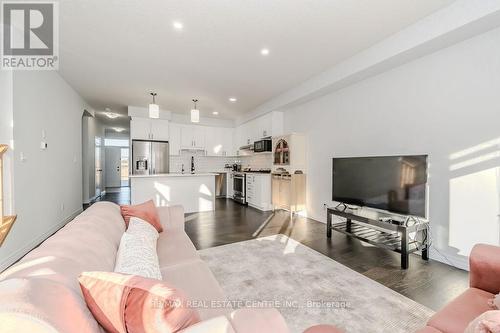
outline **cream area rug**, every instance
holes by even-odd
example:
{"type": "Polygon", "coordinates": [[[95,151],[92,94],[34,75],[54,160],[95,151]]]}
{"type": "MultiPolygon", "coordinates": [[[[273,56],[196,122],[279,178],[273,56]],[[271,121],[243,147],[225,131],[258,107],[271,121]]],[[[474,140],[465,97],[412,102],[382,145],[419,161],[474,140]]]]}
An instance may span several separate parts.
{"type": "Polygon", "coordinates": [[[284,235],[277,235],[206,249],[199,251],[202,258],[209,266],[229,300],[233,302],[234,307],[275,307],[282,313],[292,333],[298,333],[313,325],[320,324],[334,324],[348,333],[365,332],[409,333],[423,327],[433,311],[321,254],[284,235]]]}

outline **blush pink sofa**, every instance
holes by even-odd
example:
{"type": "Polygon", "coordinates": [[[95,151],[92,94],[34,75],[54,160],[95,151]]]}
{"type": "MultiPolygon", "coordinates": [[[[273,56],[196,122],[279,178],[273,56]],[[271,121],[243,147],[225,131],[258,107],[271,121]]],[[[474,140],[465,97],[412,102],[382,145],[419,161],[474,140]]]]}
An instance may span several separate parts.
{"type": "Polygon", "coordinates": [[[500,247],[482,244],[477,244],[472,250],[469,258],[470,266],[470,288],[434,315],[428,322],[426,327],[418,331],[418,333],[463,333],[466,328],[471,321],[481,314],[491,309],[488,305],[488,300],[494,297],[500,290],[500,247]]]}
{"type": "MultiPolygon", "coordinates": [[[[77,279],[82,271],[113,271],[120,240],[125,228],[120,212],[119,206],[108,202],[100,202],[93,205],[27,255],[14,265],[0,275],[0,322],[2,332],[24,332],[97,333],[103,331],[88,309],[82,295],[77,279]]],[[[234,310],[227,306],[219,306],[225,299],[223,292],[206,264],[200,259],[194,246],[184,231],[184,216],[182,206],[164,207],[158,209],[164,232],[159,236],[157,248],[162,275],[170,283],[183,291],[190,300],[194,300],[200,304],[198,311],[203,321],[184,330],[183,333],[209,332],[214,333],[285,333],[289,332],[286,323],[278,311],[274,309],[244,309],[234,310]],[[214,307],[212,302],[219,302],[214,307]]]]}

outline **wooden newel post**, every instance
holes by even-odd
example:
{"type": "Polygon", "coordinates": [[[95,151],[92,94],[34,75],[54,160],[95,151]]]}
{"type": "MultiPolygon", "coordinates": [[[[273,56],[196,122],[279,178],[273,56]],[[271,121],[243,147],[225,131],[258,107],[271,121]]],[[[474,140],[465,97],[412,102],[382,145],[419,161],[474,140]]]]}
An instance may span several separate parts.
{"type": "Polygon", "coordinates": [[[16,219],[16,215],[8,216],[4,216],[4,204],[3,200],[4,196],[3,187],[3,161],[4,153],[8,150],[8,145],[0,144],[0,246],[2,245],[16,219]]]}

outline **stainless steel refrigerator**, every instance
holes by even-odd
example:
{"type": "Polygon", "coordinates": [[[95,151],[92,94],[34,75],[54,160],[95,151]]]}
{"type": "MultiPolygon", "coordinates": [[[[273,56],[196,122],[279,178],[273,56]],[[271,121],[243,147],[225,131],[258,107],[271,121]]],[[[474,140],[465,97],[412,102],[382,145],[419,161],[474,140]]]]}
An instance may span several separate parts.
{"type": "Polygon", "coordinates": [[[137,175],[148,175],[169,173],[169,145],[168,141],[132,140],[132,174],[137,175]]]}

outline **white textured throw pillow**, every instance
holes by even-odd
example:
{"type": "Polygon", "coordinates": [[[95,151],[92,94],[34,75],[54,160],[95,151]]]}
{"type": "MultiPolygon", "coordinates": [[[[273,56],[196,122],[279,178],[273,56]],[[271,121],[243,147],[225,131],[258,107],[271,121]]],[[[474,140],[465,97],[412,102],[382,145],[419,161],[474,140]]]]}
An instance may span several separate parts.
{"type": "Polygon", "coordinates": [[[162,279],[157,252],[157,246],[158,232],[152,225],[138,218],[131,218],[128,229],[123,235],[121,239],[117,255],[115,267],[114,271],[120,273],[142,276],[147,278],[162,279]]]}

